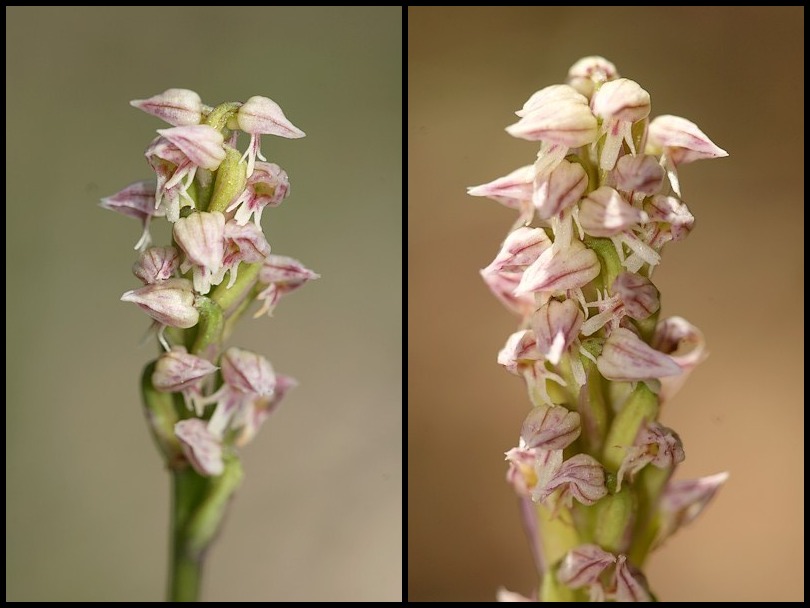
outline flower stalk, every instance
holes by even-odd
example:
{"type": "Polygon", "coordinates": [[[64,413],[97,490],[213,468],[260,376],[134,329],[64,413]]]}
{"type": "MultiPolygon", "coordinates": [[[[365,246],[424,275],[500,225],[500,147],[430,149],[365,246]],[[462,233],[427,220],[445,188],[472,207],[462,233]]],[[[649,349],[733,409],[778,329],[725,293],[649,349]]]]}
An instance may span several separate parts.
{"type": "Polygon", "coordinates": [[[158,132],[144,154],[157,179],[136,183],[103,200],[100,206],[140,220],[143,232],[136,246],[141,254],[132,271],[144,286],[125,292],[121,300],[134,303],[152,319],[161,354],[145,366],[140,387],[148,426],[173,480],[168,595],[169,601],[198,601],[200,594],[205,554],[221,527],[229,504],[243,479],[243,468],[236,450],[254,437],[259,428],[297,381],[277,373],[264,356],[224,344],[252,302],[260,301],[260,314],[277,305],[281,296],[319,276],[298,262],[294,277],[278,276],[279,259],[293,259],[273,254],[260,226],[262,208],[279,205],[289,193],[287,174],[275,164],[264,162],[259,141],[264,133],[294,139],[305,135],[288,121],[276,103],[264,97],[252,97],[247,103],[227,102],[213,108],[204,105],[195,91],[171,89],[151,98],[130,104],[171,124],[158,132]],[[151,247],[150,223],[160,217],[173,224],[171,246],[151,247]],[[250,140],[244,154],[236,148],[241,129],[250,140]]]}
{"type": "Polygon", "coordinates": [[[518,446],[506,451],[507,480],[516,492],[539,574],[539,587],[531,599],[500,589],[498,601],[655,601],[655,597],[642,570],[650,552],[699,514],[729,476],[725,473],[691,481],[673,481],[674,472],[686,456],[679,435],[659,422],[663,406],[706,354],[702,332],[681,318],[660,319],[660,294],[651,279],[667,242],[685,239],[695,221],[682,199],[678,167],[695,160],[728,156],[690,121],[670,115],[650,119],[651,97],[637,82],[621,77],[613,64],[601,57],[584,57],[570,68],[567,84],[550,85],[533,94],[517,113],[519,120],[505,129],[510,135],[539,143],[536,161],[489,183],[469,188],[469,195],[490,197],[519,214],[494,261],[480,273],[490,289],[521,322],[498,355],[498,362],[526,383],[532,408],[521,427],[518,446]]]}

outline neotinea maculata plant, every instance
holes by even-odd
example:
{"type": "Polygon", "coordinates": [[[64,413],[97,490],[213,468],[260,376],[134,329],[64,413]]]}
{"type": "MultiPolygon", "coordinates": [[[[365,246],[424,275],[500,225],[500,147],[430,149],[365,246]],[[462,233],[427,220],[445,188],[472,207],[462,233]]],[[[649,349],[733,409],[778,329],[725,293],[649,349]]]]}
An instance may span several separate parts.
{"type": "Polygon", "coordinates": [[[100,206],[140,220],[144,231],[135,247],[141,252],[132,271],[144,286],[124,293],[121,300],[137,304],[153,321],[162,353],[143,370],[141,386],[148,426],[174,481],[168,600],[191,601],[198,599],[205,553],[220,527],[228,502],[244,477],[236,448],[250,441],[297,381],[275,372],[265,356],[224,344],[254,300],[261,302],[255,317],[272,313],[281,297],[319,276],[291,257],[273,254],[259,224],[264,208],[278,206],[290,192],[287,173],[261,155],[260,137],[264,134],[294,139],[306,135],[286,118],[280,107],[267,97],[255,96],[244,102],[228,102],[212,108],[203,104],[198,94],[186,89],[171,89],[148,99],[131,101],[131,105],[172,125],[159,131],[144,153],[157,180],[136,182],[102,201],[100,206]],[[172,224],[172,243],[152,248],[149,227],[154,218],[164,218],[172,224]],[[244,154],[237,149],[239,130],[249,134],[249,143],[244,154]]]}
{"type": "Polygon", "coordinates": [[[677,167],[695,160],[728,156],[692,122],[669,114],[650,119],[650,95],[634,81],[620,77],[614,65],[602,57],[583,57],[569,69],[568,84],[550,85],[533,94],[517,113],[519,120],[505,130],[513,136],[540,143],[536,161],[490,183],[470,188],[469,195],[489,197],[520,213],[493,262],[480,273],[495,296],[521,319],[518,331],[509,337],[497,361],[525,381],[532,407],[521,428],[518,446],[506,451],[507,479],[518,495],[540,582],[531,599],[501,588],[498,601],[652,601],[656,599],[642,572],[648,554],[700,513],[728,477],[727,472],[685,482],[673,480],[674,471],[685,455],[678,433],[659,422],[662,406],[668,403],[694,367],[706,357],[702,332],[679,316],[659,320],[659,292],[651,280],[665,244],[687,237],[695,220],[682,199],[677,167]]]}

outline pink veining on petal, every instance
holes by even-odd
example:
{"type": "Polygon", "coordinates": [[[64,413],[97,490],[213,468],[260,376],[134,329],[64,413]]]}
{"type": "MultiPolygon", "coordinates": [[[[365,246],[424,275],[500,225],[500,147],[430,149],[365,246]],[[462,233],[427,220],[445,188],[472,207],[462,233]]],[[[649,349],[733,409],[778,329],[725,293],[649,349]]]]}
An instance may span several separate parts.
{"type": "Polygon", "coordinates": [[[579,437],[581,431],[579,414],[561,406],[544,406],[533,407],[524,421],[521,431],[521,441],[529,448],[539,448],[547,450],[553,450],[564,449],[579,437]]]}
{"type": "Polygon", "coordinates": [[[681,374],[681,369],[672,358],[654,349],[642,341],[638,336],[628,329],[620,327],[614,330],[607,339],[601,354],[597,359],[597,367],[604,377],[611,380],[643,380],[681,374]]]}

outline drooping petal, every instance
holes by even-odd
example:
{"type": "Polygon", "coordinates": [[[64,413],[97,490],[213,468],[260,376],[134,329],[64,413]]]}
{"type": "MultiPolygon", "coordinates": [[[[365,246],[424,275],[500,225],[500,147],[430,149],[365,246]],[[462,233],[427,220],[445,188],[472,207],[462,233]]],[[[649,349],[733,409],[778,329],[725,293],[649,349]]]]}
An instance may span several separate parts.
{"type": "Polygon", "coordinates": [[[195,418],[180,421],[175,424],[175,433],[181,444],[184,454],[192,466],[201,476],[219,476],[224,470],[224,464],[222,458],[222,447],[220,441],[208,429],[205,421],[195,418]]]}

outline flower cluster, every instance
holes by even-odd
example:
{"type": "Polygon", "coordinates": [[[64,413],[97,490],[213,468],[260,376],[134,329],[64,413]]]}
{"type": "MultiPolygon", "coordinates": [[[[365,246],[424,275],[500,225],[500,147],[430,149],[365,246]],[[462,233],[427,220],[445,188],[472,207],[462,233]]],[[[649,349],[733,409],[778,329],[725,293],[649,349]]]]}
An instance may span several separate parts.
{"type": "Polygon", "coordinates": [[[131,105],[167,122],[171,127],[157,130],[158,135],[147,147],[145,156],[157,179],[137,182],[102,200],[102,207],[139,219],[144,230],[135,248],[141,252],[132,272],[144,285],[123,294],[122,300],[136,304],[153,319],[164,353],[148,367],[147,407],[157,440],[173,467],[189,463],[201,476],[219,476],[224,470],[223,455],[250,440],[296,382],[274,371],[269,361],[259,354],[232,347],[222,352],[224,341],[253,300],[261,301],[257,316],[271,313],[282,296],[319,276],[294,258],[273,254],[259,224],[264,208],[278,206],[291,192],[286,172],[261,154],[260,137],[265,134],[298,139],[305,134],[288,120],[276,102],[257,95],[243,103],[231,102],[212,107],[204,105],[197,93],[184,89],[170,89],[149,99],[132,101],[131,105]],[[172,242],[169,246],[151,247],[150,224],[154,218],[166,218],[171,224],[172,242]],[[181,406],[152,412],[148,396],[154,393],[173,395],[181,406]],[[239,131],[249,134],[248,149],[242,154],[236,149],[239,131]],[[169,418],[172,427],[161,433],[159,424],[169,418]]]}
{"type": "MultiPolygon", "coordinates": [[[[533,94],[517,113],[519,120],[505,130],[513,136],[540,143],[535,162],[468,191],[470,195],[489,197],[518,212],[518,218],[492,263],[480,272],[488,287],[520,320],[519,330],[509,337],[497,361],[525,381],[533,407],[523,424],[518,446],[506,452],[508,481],[526,505],[527,523],[542,579],[538,599],[545,601],[649,601],[654,598],[641,571],[648,553],[699,513],[728,477],[724,473],[689,482],[671,480],[675,468],[686,457],[678,434],[658,422],[661,405],[673,396],[688,374],[706,355],[702,332],[682,318],[659,319],[659,292],[651,280],[665,244],[687,237],[695,220],[684,202],[678,177],[678,167],[694,160],[727,156],[695,124],[683,118],[667,115],[650,119],[650,96],[637,82],[620,77],[614,65],[601,57],[584,57],[570,68],[567,84],[548,86],[533,94]]],[[[527,601],[522,596],[503,590],[498,594],[501,601],[527,601]]]]}

